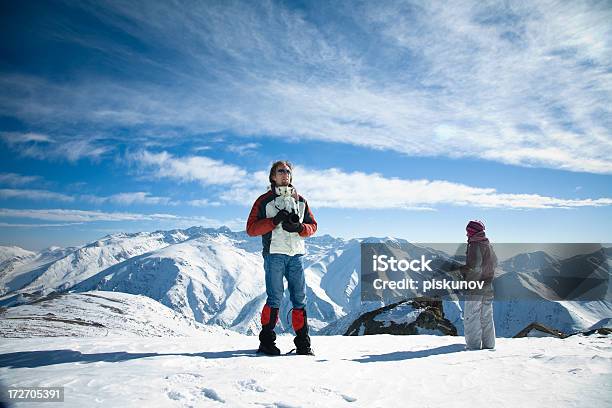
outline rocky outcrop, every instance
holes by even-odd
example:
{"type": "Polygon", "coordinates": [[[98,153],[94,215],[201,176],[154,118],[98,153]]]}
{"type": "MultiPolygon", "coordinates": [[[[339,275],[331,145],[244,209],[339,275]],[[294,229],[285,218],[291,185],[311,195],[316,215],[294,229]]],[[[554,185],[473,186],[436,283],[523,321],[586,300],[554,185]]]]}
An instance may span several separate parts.
{"type": "Polygon", "coordinates": [[[420,298],[395,303],[363,314],[352,323],[344,335],[348,336],[378,334],[407,335],[428,334],[457,336],[457,329],[449,320],[444,317],[443,305],[441,301],[420,298]]]}
{"type": "Polygon", "coordinates": [[[587,336],[595,334],[606,336],[612,334],[612,329],[607,327],[602,327],[589,330],[576,332],[568,334],[564,333],[559,330],[552,328],[537,322],[533,322],[527,326],[514,336],[512,338],[533,337],[554,337],[562,339],[575,335],[581,334],[587,336]]]}
{"type": "Polygon", "coordinates": [[[568,336],[557,329],[551,328],[542,324],[537,322],[533,322],[517,333],[513,338],[534,337],[551,337],[564,338],[568,336]]]}

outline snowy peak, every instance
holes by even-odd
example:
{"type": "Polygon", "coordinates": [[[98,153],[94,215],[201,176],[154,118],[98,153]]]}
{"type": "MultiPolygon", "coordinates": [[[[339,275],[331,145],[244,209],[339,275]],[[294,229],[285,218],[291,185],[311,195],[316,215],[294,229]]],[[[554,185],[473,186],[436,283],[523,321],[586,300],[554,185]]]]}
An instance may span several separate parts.
{"type": "Polygon", "coordinates": [[[41,253],[41,260],[46,259],[49,263],[38,262],[30,267],[25,265],[13,274],[22,276],[11,276],[11,283],[4,279],[0,280],[0,284],[13,290],[20,290],[24,292],[36,292],[47,293],[54,290],[65,290],[107,268],[130,258],[189,239],[189,236],[178,230],[147,233],[123,233],[110,235],[67,253],[61,250],[52,250],[41,253]]]}
{"type": "Polygon", "coordinates": [[[33,257],[37,254],[36,253],[16,246],[0,246],[0,270],[3,263],[9,260],[16,258],[21,258],[21,259],[33,257]]]}
{"type": "Polygon", "coordinates": [[[537,252],[522,253],[508,259],[500,263],[500,266],[505,270],[510,272],[523,271],[536,271],[554,264],[558,263],[559,261],[543,251],[535,251],[537,252]]]}
{"type": "MultiPolygon", "coordinates": [[[[235,329],[245,333],[256,333],[260,330],[259,315],[265,301],[265,281],[261,254],[247,251],[236,244],[241,242],[221,234],[195,238],[135,257],[108,268],[72,287],[75,291],[106,290],[145,295],[199,322],[235,329]]],[[[341,309],[321,290],[320,277],[306,269],[307,296],[310,300],[308,310],[313,328],[322,327],[341,316],[341,309]]],[[[281,309],[285,311],[290,310],[291,306],[286,293],[281,309]]],[[[290,329],[284,322],[279,322],[279,330],[290,329]]]]}
{"type": "Polygon", "coordinates": [[[0,296],[21,288],[31,282],[37,275],[38,271],[42,266],[50,263],[63,257],[74,250],[73,248],[66,248],[52,247],[37,253],[16,247],[9,247],[8,251],[6,247],[0,247],[5,250],[1,251],[6,257],[4,261],[0,263],[0,296]]]}
{"type": "Polygon", "coordinates": [[[146,295],[199,322],[208,323],[214,322],[229,328],[235,316],[247,302],[264,291],[263,267],[261,257],[231,245],[232,240],[224,236],[193,238],[185,242],[158,249],[143,255],[131,258],[104,270],[73,287],[76,291],[85,291],[93,289],[146,295]]]}

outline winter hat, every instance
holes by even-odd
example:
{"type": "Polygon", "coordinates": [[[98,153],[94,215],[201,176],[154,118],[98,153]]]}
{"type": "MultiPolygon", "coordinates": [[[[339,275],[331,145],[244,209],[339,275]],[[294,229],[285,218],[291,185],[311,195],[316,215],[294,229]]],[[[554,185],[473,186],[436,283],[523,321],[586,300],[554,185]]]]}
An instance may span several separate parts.
{"type": "Polygon", "coordinates": [[[470,220],[466,227],[467,234],[468,236],[472,236],[480,232],[485,230],[485,227],[483,222],[478,220],[472,220],[471,222],[470,220]]]}

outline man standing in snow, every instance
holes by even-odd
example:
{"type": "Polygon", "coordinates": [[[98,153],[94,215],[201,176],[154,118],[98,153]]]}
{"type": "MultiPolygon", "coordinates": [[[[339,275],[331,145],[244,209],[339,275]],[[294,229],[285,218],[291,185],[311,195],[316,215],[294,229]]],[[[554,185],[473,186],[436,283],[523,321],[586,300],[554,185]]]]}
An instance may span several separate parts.
{"type": "Polygon", "coordinates": [[[317,223],[304,198],[300,196],[292,185],[292,165],[287,161],[277,161],[272,166],[269,173],[270,189],[256,200],[248,217],[246,230],[249,236],[262,236],[263,252],[267,300],[261,314],[262,329],[259,335],[260,345],[258,351],[270,355],[279,355],[280,351],[275,344],[276,336],[274,329],[279,317],[279,310],[284,290],[283,278],[287,279],[292,305],[292,325],[296,335],[294,340],[297,354],[313,355],[309,336],[306,310],[305,279],[301,256],[305,253],[304,239],[316,233],[317,223]]]}
{"type": "Polygon", "coordinates": [[[492,307],[493,297],[492,282],[497,264],[497,258],[484,231],[486,226],[480,221],[473,220],[468,223],[466,227],[468,242],[466,254],[466,265],[461,268],[461,273],[466,280],[485,281],[485,287],[483,291],[467,295],[464,304],[464,331],[467,349],[471,350],[478,349],[493,349],[495,345],[495,332],[492,307]]]}

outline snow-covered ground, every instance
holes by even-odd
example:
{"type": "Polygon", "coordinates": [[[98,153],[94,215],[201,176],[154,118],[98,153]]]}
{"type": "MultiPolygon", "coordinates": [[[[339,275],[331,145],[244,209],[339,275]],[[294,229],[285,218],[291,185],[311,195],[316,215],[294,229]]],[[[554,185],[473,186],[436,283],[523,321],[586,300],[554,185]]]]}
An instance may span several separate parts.
{"type": "MultiPolygon", "coordinates": [[[[312,339],[316,357],[291,355],[275,357],[257,356],[252,353],[258,339],[228,331],[226,336],[208,333],[189,338],[143,338],[117,337],[4,339],[0,345],[0,381],[6,386],[65,386],[65,407],[188,407],[217,406],[240,407],[439,407],[533,407],[540,406],[565,407],[569,406],[602,407],[612,405],[612,343],[610,337],[577,335],[563,340],[552,338],[498,339],[496,351],[464,351],[463,338],[446,336],[397,336],[383,335],[356,337],[317,336],[312,339]]],[[[278,343],[284,352],[292,347],[292,336],[280,336],[278,343]]]]}

